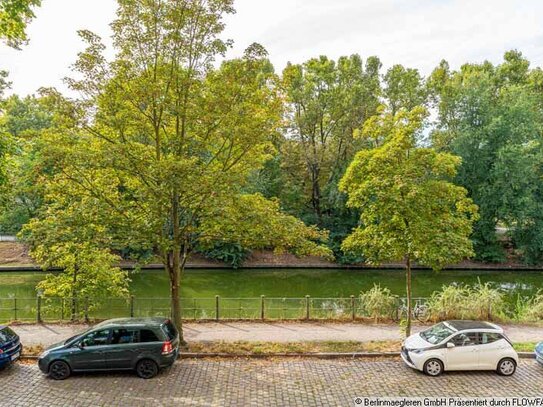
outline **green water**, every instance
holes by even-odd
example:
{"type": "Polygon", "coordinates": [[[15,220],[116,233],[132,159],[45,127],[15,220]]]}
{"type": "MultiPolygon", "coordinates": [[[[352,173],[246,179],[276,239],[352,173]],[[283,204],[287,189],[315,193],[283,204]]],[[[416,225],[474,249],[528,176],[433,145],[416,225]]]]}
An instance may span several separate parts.
{"type": "MultiPolygon", "coordinates": [[[[242,297],[258,297],[262,295],[269,297],[302,297],[306,295],[313,297],[346,297],[357,294],[372,287],[376,283],[388,288],[395,294],[400,295],[404,293],[404,272],[397,270],[350,270],[334,269],[320,270],[314,269],[294,270],[290,269],[257,270],[246,269],[242,270],[190,270],[184,275],[182,285],[182,298],[211,298],[217,295],[225,298],[242,297]]],[[[427,271],[415,271],[413,280],[414,296],[425,297],[445,285],[456,283],[476,284],[479,278],[482,282],[490,282],[495,286],[503,289],[513,295],[532,295],[543,288],[543,272],[528,272],[494,271],[445,271],[438,273],[427,271]]],[[[39,272],[9,273],[0,273],[0,298],[27,298],[36,296],[35,286],[45,275],[39,272]]],[[[132,294],[136,297],[169,297],[168,278],[164,271],[154,270],[130,274],[131,281],[130,287],[132,294]]]]}

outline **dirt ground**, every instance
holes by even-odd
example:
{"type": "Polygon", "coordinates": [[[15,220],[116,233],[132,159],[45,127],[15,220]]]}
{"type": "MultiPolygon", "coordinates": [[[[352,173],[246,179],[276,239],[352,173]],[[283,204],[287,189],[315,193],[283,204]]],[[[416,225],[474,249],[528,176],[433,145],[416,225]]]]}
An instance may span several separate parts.
{"type": "Polygon", "coordinates": [[[29,256],[27,247],[23,244],[16,242],[0,242],[0,265],[12,266],[27,265],[33,265],[34,263],[33,259],[29,256]]]}
{"type": "MultiPolygon", "coordinates": [[[[344,267],[373,268],[365,264],[359,264],[347,266],[325,260],[319,257],[311,256],[300,258],[290,254],[277,254],[272,251],[253,251],[249,258],[244,262],[243,267],[247,268],[256,267],[275,267],[279,268],[284,267],[294,268],[298,267],[303,268],[333,268],[344,267]]],[[[0,242],[0,267],[5,266],[38,266],[28,254],[28,248],[23,243],[17,242],[0,242]]],[[[446,267],[449,269],[477,269],[481,270],[488,269],[504,269],[521,270],[525,269],[536,270],[542,270],[543,266],[528,267],[522,264],[511,261],[505,263],[495,264],[480,263],[466,260],[460,263],[446,267]]],[[[193,254],[187,264],[188,267],[202,268],[209,267],[225,267],[224,263],[217,261],[207,259],[203,256],[198,254],[193,254]]],[[[403,268],[403,264],[399,263],[388,263],[383,265],[379,268],[403,268]]],[[[131,262],[122,262],[121,266],[132,266],[131,262]]]]}

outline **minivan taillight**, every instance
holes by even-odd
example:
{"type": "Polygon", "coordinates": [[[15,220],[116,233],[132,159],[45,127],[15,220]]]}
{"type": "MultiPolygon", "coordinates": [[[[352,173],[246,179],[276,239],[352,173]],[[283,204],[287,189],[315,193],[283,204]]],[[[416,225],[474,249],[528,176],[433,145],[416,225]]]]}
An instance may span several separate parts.
{"type": "Polygon", "coordinates": [[[163,343],[162,352],[162,354],[169,354],[173,352],[173,348],[171,342],[169,341],[167,341],[163,343]]]}

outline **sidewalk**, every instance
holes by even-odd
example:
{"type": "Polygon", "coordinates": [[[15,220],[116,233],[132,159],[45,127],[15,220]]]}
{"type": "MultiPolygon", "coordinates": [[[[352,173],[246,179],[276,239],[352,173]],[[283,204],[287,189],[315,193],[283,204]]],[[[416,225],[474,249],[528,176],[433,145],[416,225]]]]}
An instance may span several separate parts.
{"type": "MultiPolygon", "coordinates": [[[[253,341],[276,342],[329,341],[355,341],[364,342],[402,339],[398,325],[349,323],[289,322],[228,322],[187,323],[183,326],[186,341],[253,341]]],[[[42,345],[46,346],[66,339],[88,328],[88,325],[38,325],[16,325],[12,327],[20,337],[24,345],[42,345]]],[[[522,325],[504,325],[505,332],[513,342],[534,342],[543,341],[543,326],[538,327],[522,325]]],[[[423,327],[415,326],[414,331],[420,331],[423,327]]]]}

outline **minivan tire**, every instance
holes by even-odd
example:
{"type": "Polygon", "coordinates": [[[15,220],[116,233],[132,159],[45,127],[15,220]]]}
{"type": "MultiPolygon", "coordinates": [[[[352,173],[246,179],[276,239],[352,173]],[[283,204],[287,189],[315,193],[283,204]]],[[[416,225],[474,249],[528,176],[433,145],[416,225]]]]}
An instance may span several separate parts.
{"type": "Polygon", "coordinates": [[[50,363],[48,375],[53,379],[56,380],[64,380],[70,376],[71,372],[70,366],[66,362],[59,360],[50,363]]]}
{"type": "Polygon", "coordinates": [[[150,379],[154,377],[158,374],[159,369],[157,363],[150,359],[143,359],[138,362],[136,366],[136,372],[139,377],[145,379],[150,379]]]}
{"type": "Polygon", "coordinates": [[[514,374],[516,370],[517,365],[515,361],[513,359],[509,358],[505,358],[500,360],[497,367],[497,373],[502,376],[510,376],[514,374]]]}
{"type": "Polygon", "coordinates": [[[438,359],[433,358],[428,360],[424,363],[423,370],[425,374],[429,376],[436,377],[442,374],[444,370],[444,366],[442,362],[438,359]]]}

